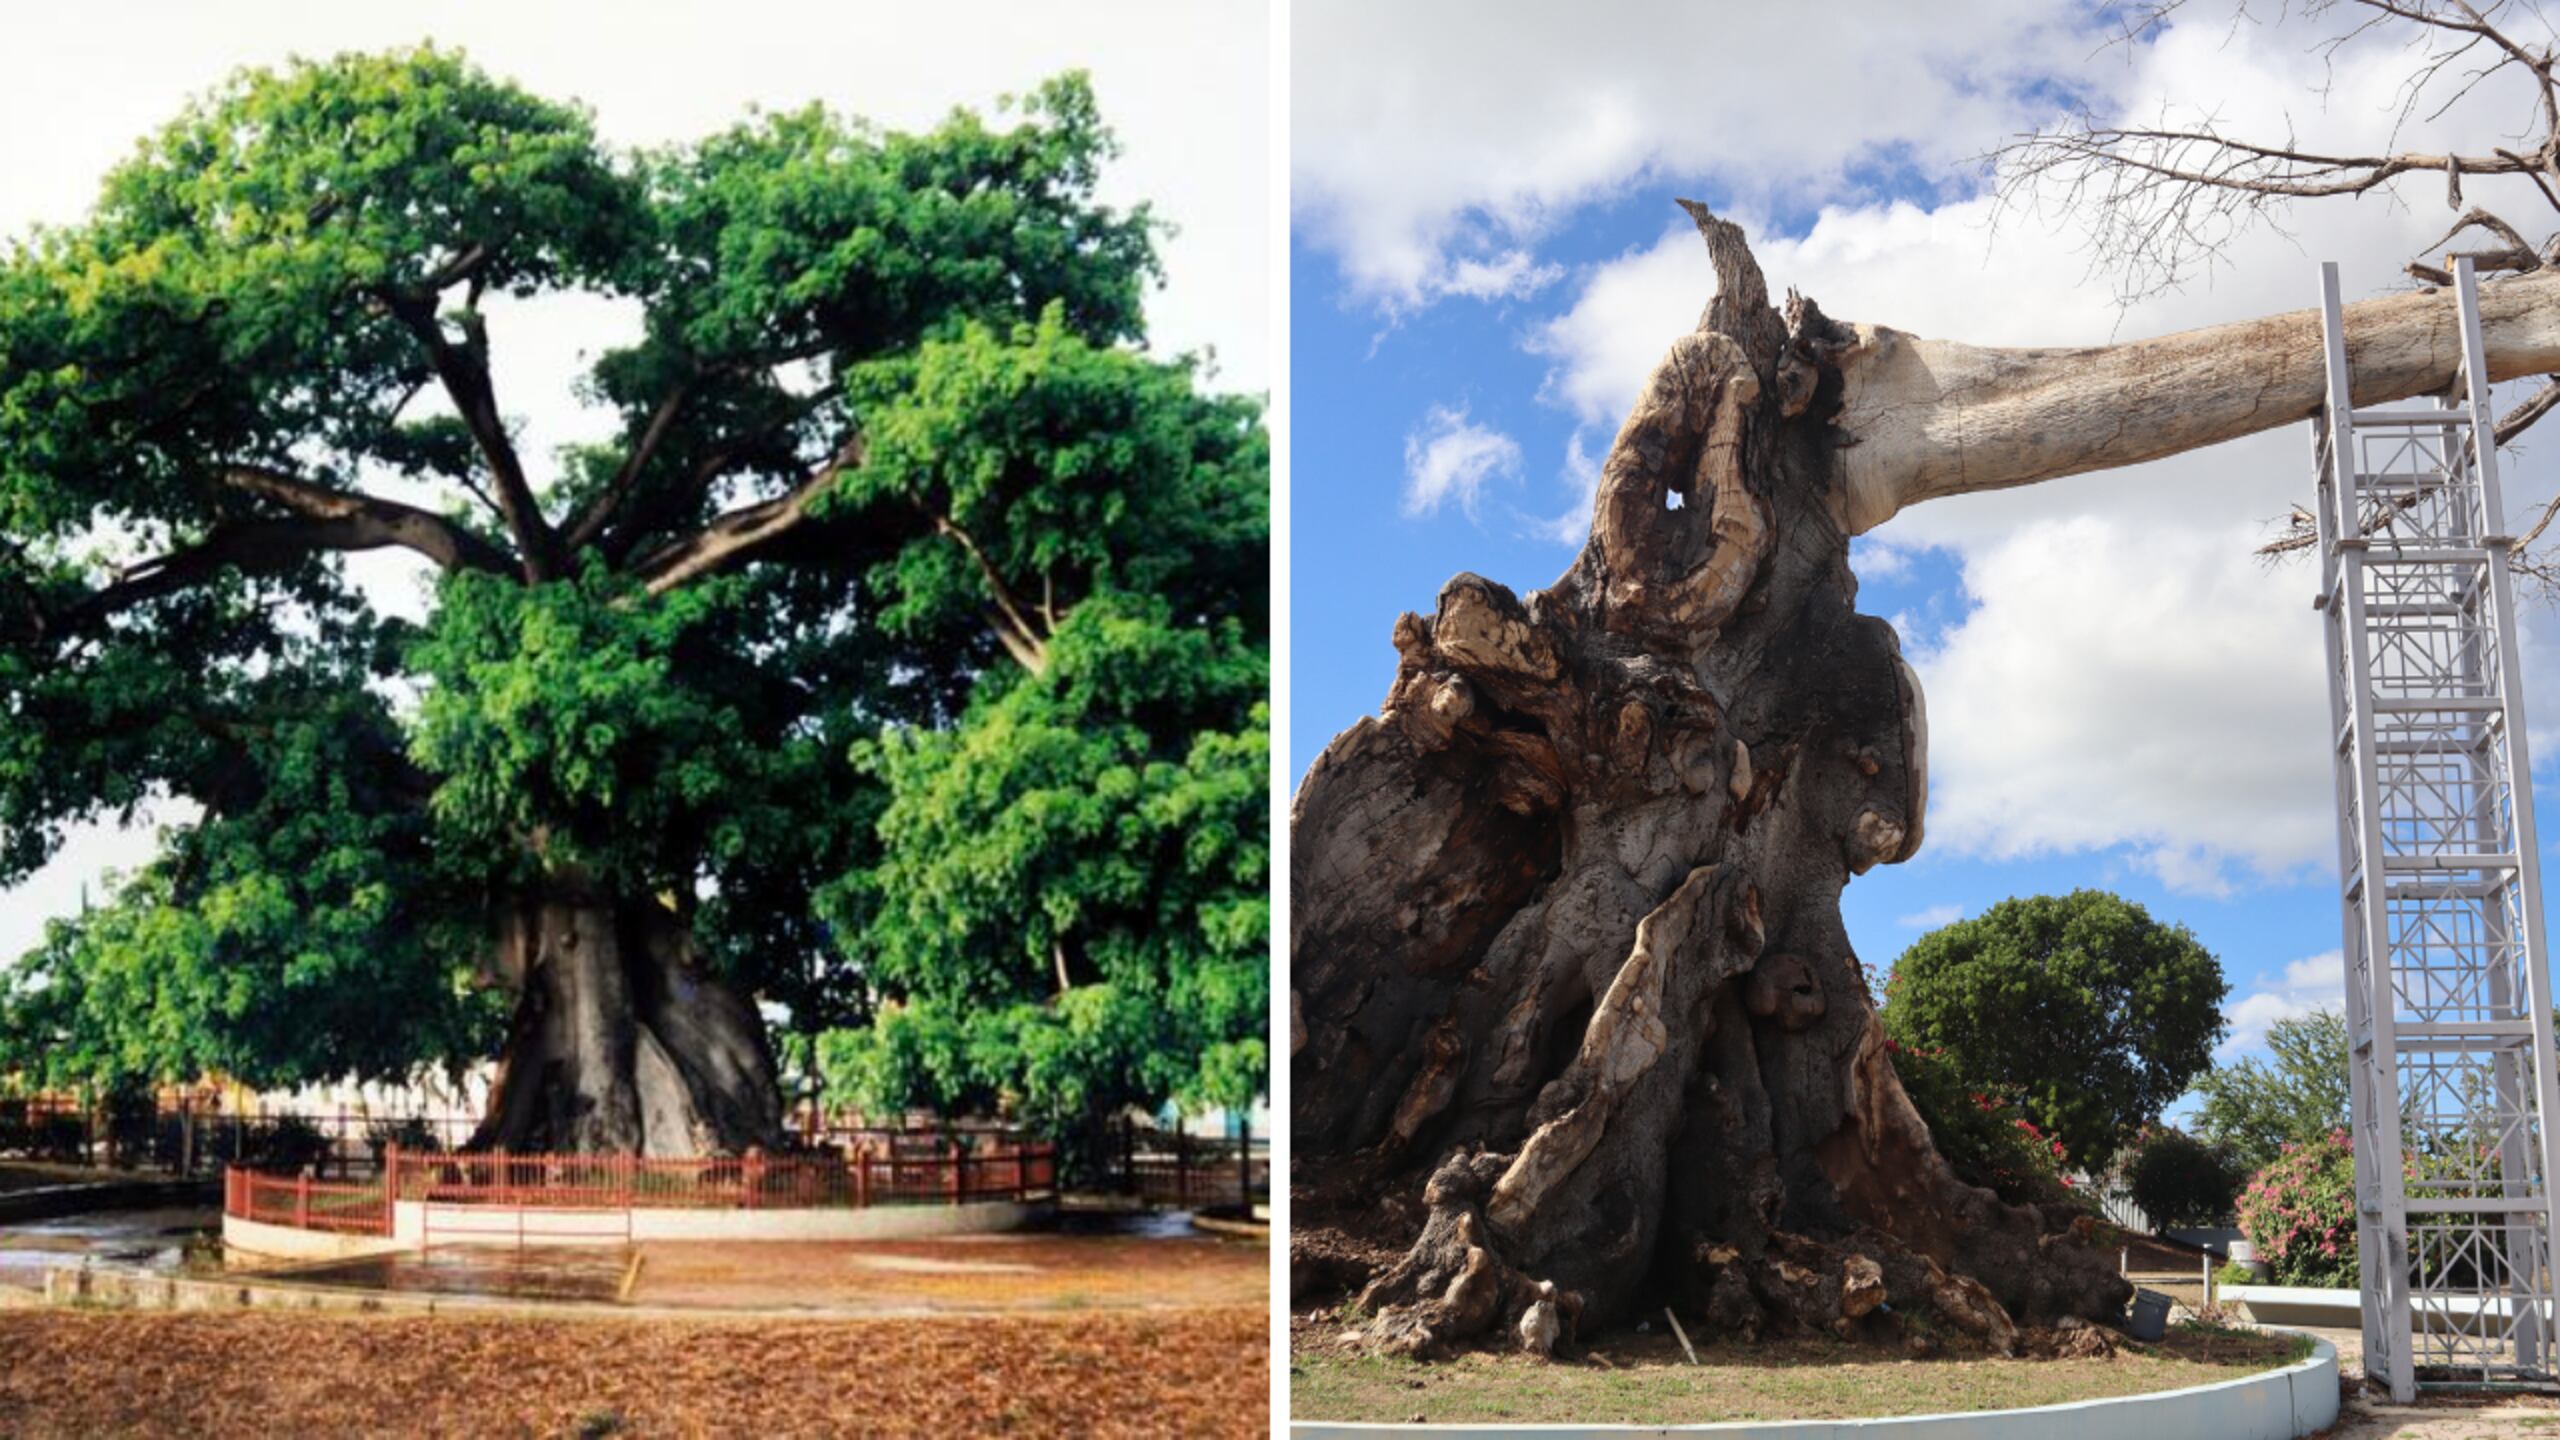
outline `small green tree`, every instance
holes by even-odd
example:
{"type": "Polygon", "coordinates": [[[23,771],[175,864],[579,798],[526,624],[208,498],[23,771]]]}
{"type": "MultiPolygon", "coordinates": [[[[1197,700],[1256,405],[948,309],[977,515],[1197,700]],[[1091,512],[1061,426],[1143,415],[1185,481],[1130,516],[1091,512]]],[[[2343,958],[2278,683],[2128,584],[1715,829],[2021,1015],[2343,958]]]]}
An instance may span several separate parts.
{"type": "Polygon", "coordinates": [[[2218,960],[2185,928],[2155,922],[2143,908],[2107,892],[2084,890],[2064,896],[2013,899],[1925,936],[1899,959],[1888,986],[1883,1018],[1890,1037],[1908,1048],[1943,1051],[1960,1076],[1975,1087],[2013,1092],[2036,1123],[2060,1140],[2073,1163],[2089,1169],[2113,1155],[2205,1071],[2225,1026],[2220,1007],[2228,991],[2218,960]]]}
{"type": "Polygon", "coordinates": [[[2266,1038],[2272,1061],[2249,1059],[2211,1071],[2197,1080],[2199,1134],[2228,1148],[2253,1170],[2274,1163],[2288,1142],[2305,1143],[2348,1128],[2350,1120],[2349,1046],[2344,1018],[2334,1011],[2276,1021],[2266,1038]]]}
{"type": "Polygon", "coordinates": [[[2218,1224],[2231,1215],[2236,1197],[2249,1172],[2230,1151],[2174,1128],[2156,1128],[2134,1151],[2127,1178],[2131,1198],[2155,1226],[2200,1226],[2218,1224]]]}

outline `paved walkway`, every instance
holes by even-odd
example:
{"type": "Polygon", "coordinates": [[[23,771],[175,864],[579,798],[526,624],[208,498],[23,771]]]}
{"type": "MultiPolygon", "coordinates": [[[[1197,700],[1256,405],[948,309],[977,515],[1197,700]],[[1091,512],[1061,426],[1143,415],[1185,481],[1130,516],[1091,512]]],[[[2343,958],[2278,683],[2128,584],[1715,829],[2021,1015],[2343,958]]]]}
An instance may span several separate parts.
{"type": "MultiPolygon", "coordinates": [[[[2506,1440],[2510,1437],[2545,1437],[2560,1440],[2560,1399],[2425,1397],[2420,1403],[2402,1407],[2361,1393],[2346,1398],[2339,1425],[2325,1433],[2329,1440],[2506,1440]]],[[[2137,1272],[2130,1277],[2139,1285],[2171,1294],[2183,1304],[2192,1306],[2202,1299],[2201,1277],[2195,1273],[2137,1272]]],[[[2361,1331],[2354,1329],[2299,1327],[2338,1348],[2342,1375],[2351,1380],[2362,1379],[2361,1331]]]]}

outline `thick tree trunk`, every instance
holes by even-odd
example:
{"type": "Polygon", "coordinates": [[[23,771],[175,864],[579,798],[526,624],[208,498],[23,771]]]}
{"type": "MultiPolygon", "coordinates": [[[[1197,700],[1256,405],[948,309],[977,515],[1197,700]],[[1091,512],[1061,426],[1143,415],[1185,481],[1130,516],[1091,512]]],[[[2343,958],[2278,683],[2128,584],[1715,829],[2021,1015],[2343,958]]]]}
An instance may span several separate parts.
{"type": "Polygon", "coordinates": [[[1920,691],[1887,623],[1855,613],[1837,415],[1852,334],[1798,301],[1776,314],[1738,231],[1700,213],[1723,283],[1704,323],[1658,367],[1605,463],[1589,544],[1557,584],[1523,598],[1473,575],[1448,582],[1433,617],[1398,621],[1399,673],[1382,712],[1338,736],[1312,768],[1293,806],[1293,1133],[1297,1283],[1357,1286],[1375,1343],[1420,1354],[1512,1332],[1535,1350],[1667,1301],[1721,1334],[1803,1329],[1886,1337],[1922,1311],[2007,1351],[2023,1325],[2120,1315],[2131,1292],[2085,1222],[2011,1206],[1954,1178],[1901,1089],[1837,905],[1848,877],[1915,852],[1924,821],[1926,736],[1920,691]]]}
{"type": "Polygon", "coordinates": [[[520,902],[500,921],[500,968],[519,996],[515,1018],[486,1116],[472,1146],[527,1151],[685,1156],[740,1153],[750,1146],[774,1147],[782,1139],[779,1089],[763,1023],[751,1004],[698,967],[680,919],[657,901],[598,894],[581,885],[565,884],[520,902]]]}

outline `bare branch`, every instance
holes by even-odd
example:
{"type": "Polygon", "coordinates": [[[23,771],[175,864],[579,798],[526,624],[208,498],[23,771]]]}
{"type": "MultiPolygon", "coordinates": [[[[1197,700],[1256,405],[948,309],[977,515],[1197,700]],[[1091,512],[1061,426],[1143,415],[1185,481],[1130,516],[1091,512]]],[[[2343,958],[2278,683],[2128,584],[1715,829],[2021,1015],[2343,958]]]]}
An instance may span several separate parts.
{"type": "Polygon", "coordinates": [[[311,555],[324,552],[353,552],[408,545],[411,539],[399,527],[373,515],[360,513],[324,518],[257,519],[218,526],[199,543],[128,567],[113,581],[41,622],[39,636],[65,636],[83,632],[132,607],[207,584],[228,571],[249,575],[280,573],[311,555]]]}
{"type": "MultiPolygon", "coordinates": [[[[1032,623],[1025,607],[971,535],[946,515],[934,515],[935,532],[953,540],[972,560],[992,594],[990,621],[1000,641],[1017,662],[1036,674],[1045,672],[1048,657],[1046,648],[1047,632],[1032,623]]],[[[1044,608],[1051,601],[1044,597],[1044,608]]]]}
{"type": "Polygon", "coordinates": [[[499,549],[453,521],[410,505],[376,496],[337,489],[271,469],[246,465],[230,467],[222,476],[225,487],[266,500],[313,520],[369,520],[388,544],[402,546],[427,557],[447,572],[469,568],[503,575],[512,569],[509,558],[499,549]]]}
{"type": "Polygon", "coordinates": [[[634,568],[652,595],[662,594],[692,580],[742,562],[760,548],[788,533],[805,519],[809,505],[826,492],[846,470],[859,467],[865,450],[858,436],[847,441],[826,463],[784,495],[726,512],[697,533],[653,552],[634,568]]]}
{"type": "Polygon", "coordinates": [[[516,541],[526,579],[539,583],[559,572],[558,538],[542,514],[497,404],[488,366],[485,330],[473,312],[464,312],[465,341],[458,346],[446,335],[432,295],[394,294],[383,297],[394,315],[419,339],[443,386],[490,468],[496,505],[516,541]]]}
{"type": "Polygon", "coordinates": [[[663,442],[691,392],[690,382],[676,384],[657,406],[637,443],[606,487],[585,508],[567,532],[565,547],[573,553],[595,540],[624,505],[652,456],[663,442]]]}

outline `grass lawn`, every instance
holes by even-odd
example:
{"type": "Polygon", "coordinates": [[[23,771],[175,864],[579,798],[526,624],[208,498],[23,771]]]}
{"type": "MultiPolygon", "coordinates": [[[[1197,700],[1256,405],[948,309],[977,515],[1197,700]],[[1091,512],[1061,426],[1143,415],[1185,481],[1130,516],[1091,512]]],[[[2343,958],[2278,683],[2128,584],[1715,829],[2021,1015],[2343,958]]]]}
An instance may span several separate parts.
{"type": "Polygon", "coordinates": [[[1294,1418],[1390,1422],[1560,1422],[1662,1424],[1749,1420],[1822,1419],[2018,1408],[2207,1384],[2274,1367],[2307,1357],[2311,1343],[2304,1337],[2181,1325],[2156,1347],[2126,1341],[2113,1359],[2010,1360],[1969,1354],[1913,1360],[1872,1347],[1819,1339],[1702,1347],[1693,1367],[1669,1335],[1615,1333],[1577,1363],[1545,1363],[1512,1353],[1470,1353],[1449,1362],[1427,1364],[1358,1354],[1322,1334],[1334,1325],[1301,1317],[1293,1335],[1291,1385],[1294,1418]]]}

